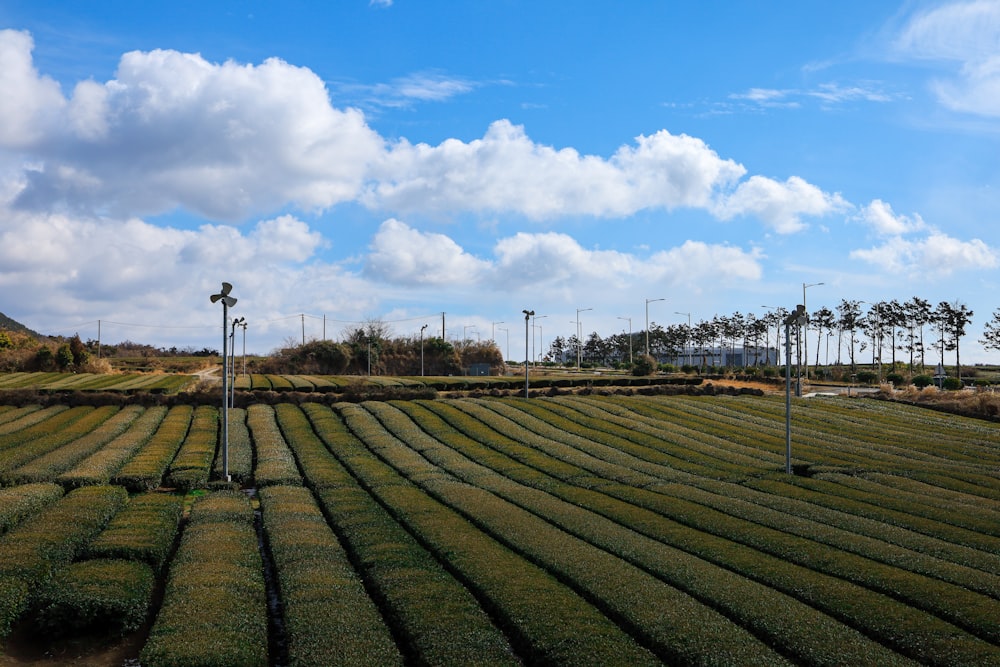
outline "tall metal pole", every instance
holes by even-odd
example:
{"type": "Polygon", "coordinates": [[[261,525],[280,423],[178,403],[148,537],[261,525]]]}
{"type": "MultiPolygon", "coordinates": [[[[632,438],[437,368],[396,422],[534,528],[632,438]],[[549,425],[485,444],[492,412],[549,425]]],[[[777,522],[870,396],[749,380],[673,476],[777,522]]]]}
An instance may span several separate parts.
{"type": "Polygon", "coordinates": [[[650,302],[662,301],[666,298],[650,299],[646,298],[645,301],[645,313],[646,317],[645,338],[645,354],[650,355],[649,336],[649,318],[648,307],[650,302]]]}
{"type": "Polygon", "coordinates": [[[528,344],[529,326],[529,318],[535,315],[534,310],[523,310],[525,317],[525,398],[529,398],[529,348],[528,344]]]}
{"type": "Polygon", "coordinates": [[[228,374],[227,333],[226,329],[228,322],[228,306],[226,300],[223,298],[223,344],[222,357],[223,361],[222,378],[222,428],[223,462],[223,479],[228,482],[231,480],[228,470],[228,374]]]}
{"type": "Polygon", "coordinates": [[[785,322],[786,362],[786,394],[785,398],[786,416],[786,461],[785,472],[791,475],[791,372],[791,345],[789,333],[790,321],[789,317],[785,322]]]}
{"type": "Polygon", "coordinates": [[[577,350],[577,370],[581,370],[581,360],[583,343],[582,338],[582,331],[579,316],[580,313],[592,310],[592,308],[587,308],[583,309],[577,309],[576,311],[577,343],[578,341],[577,350]]]}
{"type": "Polygon", "coordinates": [[[629,354],[630,366],[633,362],[632,341],[632,328],[631,317],[617,317],[620,319],[627,320],[629,324],[629,354]]]}
{"type": "MultiPolygon", "coordinates": [[[[805,375],[807,381],[809,377],[808,358],[808,322],[806,325],[806,330],[803,341],[802,354],[805,358],[805,366],[806,364],[805,375]]],[[[810,284],[803,283],[803,299],[802,303],[804,309],[806,306],[806,288],[808,287],[825,285],[822,281],[818,283],[810,284]]]]}
{"type": "Polygon", "coordinates": [[[688,366],[691,366],[692,361],[691,358],[691,352],[690,347],[688,344],[688,339],[691,334],[691,313],[686,313],[675,311],[675,315],[676,314],[686,315],[688,320],[688,326],[685,338],[685,346],[688,347],[688,366]]]}
{"type": "Polygon", "coordinates": [[[424,375],[424,348],[423,337],[424,331],[428,326],[427,324],[423,324],[420,330],[420,339],[421,361],[421,377],[425,376],[424,375]]]}

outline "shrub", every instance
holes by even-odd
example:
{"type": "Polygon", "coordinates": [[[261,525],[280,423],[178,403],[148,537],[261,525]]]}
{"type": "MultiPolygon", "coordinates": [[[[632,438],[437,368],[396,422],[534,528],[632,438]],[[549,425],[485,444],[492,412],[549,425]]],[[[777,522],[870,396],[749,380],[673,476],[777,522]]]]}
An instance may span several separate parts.
{"type": "Polygon", "coordinates": [[[163,603],[140,657],[145,667],[216,666],[266,667],[268,663],[267,607],[262,563],[249,499],[237,492],[222,491],[200,497],[192,506],[190,522],[184,531],[178,551],[172,562],[163,603]]]}
{"type": "Polygon", "coordinates": [[[633,365],[632,374],[639,377],[651,375],[657,367],[657,361],[650,355],[639,355],[636,359],[633,365]]]}
{"type": "Polygon", "coordinates": [[[858,383],[869,385],[873,384],[876,380],[878,376],[875,372],[867,370],[862,370],[857,372],[855,376],[858,383]]]}
{"type": "Polygon", "coordinates": [[[118,558],[145,562],[158,571],[171,551],[183,510],[183,497],[160,493],[146,493],[132,498],[128,505],[116,515],[108,525],[87,548],[90,558],[118,558]]]}
{"type": "Polygon", "coordinates": [[[933,385],[934,383],[932,376],[928,375],[915,375],[911,380],[911,384],[920,389],[933,385]]]}
{"type": "Polygon", "coordinates": [[[958,390],[962,389],[964,385],[960,379],[956,377],[946,377],[943,381],[942,387],[946,390],[958,390]]]}
{"type": "Polygon", "coordinates": [[[893,387],[899,388],[905,386],[906,382],[905,377],[900,373],[896,372],[892,372],[887,374],[885,378],[886,381],[892,383],[893,387]]]}
{"type": "Polygon", "coordinates": [[[70,634],[83,631],[96,631],[126,634],[139,628],[148,616],[154,585],[154,575],[149,565],[135,561],[98,559],[74,563],[56,573],[53,579],[39,594],[39,608],[35,623],[39,630],[49,635],[70,634]]]}

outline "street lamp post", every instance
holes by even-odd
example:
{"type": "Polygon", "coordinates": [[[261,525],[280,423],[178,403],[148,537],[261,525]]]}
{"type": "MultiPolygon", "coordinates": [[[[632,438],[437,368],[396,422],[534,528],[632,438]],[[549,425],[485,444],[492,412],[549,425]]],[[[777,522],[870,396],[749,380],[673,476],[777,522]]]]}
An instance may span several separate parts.
{"type": "Polygon", "coordinates": [[[645,317],[646,321],[645,334],[645,354],[650,355],[649,336],[649,311],[648,307],[650,302],[664,301],[666,298],[648,299],[645,299],[645,317]]]}
{"type": "MultiPolygon", "coordinates": [[[[799,328],[808,321],[804,305],[799,305],[794,312],[790,313],[784,320],[786,345],[786,473],[792,474],[791,457],[791,350],[790,327],[794,324],[799,328]]],[[[796,396],[800,396],[800,387],[798,387],[796,396]]]]}
{"type": "Polygon", "coordinates": [[[420,340],[421,362],[421,377],[425,376],[424,375],[424,348],[423,335],[426,328],[427,330],[428,324],[421,325],[420,334],[420,340]]]}
{"type": "Polygon", "coordinates": [[[232,321],[230,339],[230,359],[229,370],[231,378],[231,383],[229,395],[229,407],[234,407],[235,397],[235,382],[236,378],[235,363],[235,331],[237,327],[245,324],[245,317],[241,317],[232,321]]]}
{"type": "Polygon", "coordinates": [[[686,315],[688,322],[687,330],[685,338],[685,345],[688,349],[688,366],[690,367],[692,363],[691,352],[690,346],[688,344],[688,338],[691,334],[691,313],[687,313],[676,311],[675,310],[675,314],[686,315]]]}
{"type": "MultiPolygon", "coordinates": [[[[806,324],[806,329],[803,340],[803,347],[801,355],[805,357],[805,366],[806,364],[805,375],[807,381],[809,379],[808,356],[808,321],[806,324]]],[[[822,281],[817,283],[809,284],[803,283],[803,308],[806,308],[806,288],[814,286],[821,286],[825,284],[822,281]]]]}
{"type": "Polygon", "coordinates": [[[501,321],[496,321],[498,322],[492,322],[491,327],[491,341],[492,339],[495,343],[495,337],[496,325],[498,324],[502,324],[505,322],[501,321]]]}
{"type": "Polygon", "coordinates": [[[244,378],[246,375],[246,337],[247,323],[244,318],[242,325],[243,332],[242,341],[242,374],[244,378]]]}
{"type": "MultiPolygon", "coordinates": [[[[535,353],[535,340],[534,336],[535,322],[538,319],[542,319],[548,317],[547,315],[535,316],[533,315],[531,320],[532,326],[531,349],[531,357],[533,361],[537,367],[537,357],[535,353]]],[[[539,347],[541,347],[542,342],[541,335],[539,338],[539,347]]],[[[541,325],[539,325],[537,329],[541,330],[541,325]]]]}
{"type": "Polygon", "coordinates": [[[577,348],[577,370],[581,370],[581,359],[583,343],[582,338],[582,333],[579,316],[581,312],[584,312],[594,310],[591,308],[585,308],[583,309],[576,309],[576,316],[577,338],[578,343],[577,348]]]}
{"type": "Polygon", "coordinates": [[[631,317],[618,317],[618,319],[627,320],[629,324],[629,355],[630,365],[634,364],[633,363],[632,338],[632,328],[631,317]]]}
{"type": "Polygon", "coordinates": [[[220,293],[211,296],[209,300],[213,303],[221,301],[223,305],[223,323],[222,327],[223,339],[222,359],[223,363],[222,376],[222,430],[223,476],[226,482],[232,481],[228,469],[228,410],[227,406],[228,396],[228,387],[227,338],[228,308],[235,305],[238,300],[230,295],[232,284],[223,281],[220,293]]]}
{"type": "Polygon", "coordinates": [[[505,360],[510,360],[509,343],[509,328],[500,328],[499,331],[505,332],[506,336],[506,353],[505,360]]]}
{"type": "Polygon", "coordinates": [[[525,398],[529,398],[529,348],[528,344],[529,326],[529,319],[535,315],[534,311],[526,309],[522,311],[525,316],[525,398]]]}

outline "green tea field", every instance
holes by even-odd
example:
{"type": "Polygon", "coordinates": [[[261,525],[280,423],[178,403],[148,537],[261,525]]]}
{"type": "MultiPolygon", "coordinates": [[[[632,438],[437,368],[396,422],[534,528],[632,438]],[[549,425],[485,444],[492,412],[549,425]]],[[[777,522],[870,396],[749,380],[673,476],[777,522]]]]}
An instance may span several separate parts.
{"type": "Polygon", "coordinates": [[[792,414],[792,474],[785,474],[785,404],[775,396],[564,396],[255,405],[229,410],[228,483],[223,479],[219,408],[204,406],[0,406],[0,653],[24,652],[31,642],[83,636],[135,646],[131,664],[144,667],[310,665],[1000,665],[1000,425],[866,398],[795,399],[792,414]]]}

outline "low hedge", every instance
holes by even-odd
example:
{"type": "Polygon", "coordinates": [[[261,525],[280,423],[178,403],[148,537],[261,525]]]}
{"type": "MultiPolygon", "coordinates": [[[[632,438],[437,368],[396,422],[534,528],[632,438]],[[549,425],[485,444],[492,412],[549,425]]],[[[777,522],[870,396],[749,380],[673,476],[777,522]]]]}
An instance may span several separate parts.
{"type": "Polygon", "coordinates": [[[59,485],[51,483],[36,483],[0,489],[0,536],[19,522],[39,511],[46,506],[62,497],[63,489],[59,485]]]}
{"type": "Polygon", "coordinates": [[[132,498],[128,505],[117,514],[108,525],[88,546],[87,551],[90,558],[118,558],[143,562],[158,571],[164,564],[172,549],[183,510],[183,500],[182,496],[160,493],[145,493],[132,498]]]}
{"type": "Polygon", "coordinates": [[[38,612],[33,621],[39,631],[51,636],[88,632],[96,632],[123,635],[136,630],[143,624],[149,612],[155,581],[153,570],[145,563],[116,559],[96,559],[74,563],[60,570],[39,594],[38,612]]]}
{"type": "Polygon", "coordinates": [[[160,424],[156,432],[111,479],[114,484],[124,486],[132,492],[145,491],[159,486],[164,474],[185,438],[192,418],[193,408],[189,406],[176,406],[171,408],[160,424]]]}
{"type": "Polygon", "coordinates": [[[268,667],[268,637],[267,604],[262,564],[250,501],[243,494],[232,491],[220,491],[200,497],[194,504],[177,553],[172,562],[162,605],[140,657],[143,667],[268,667]]]}

